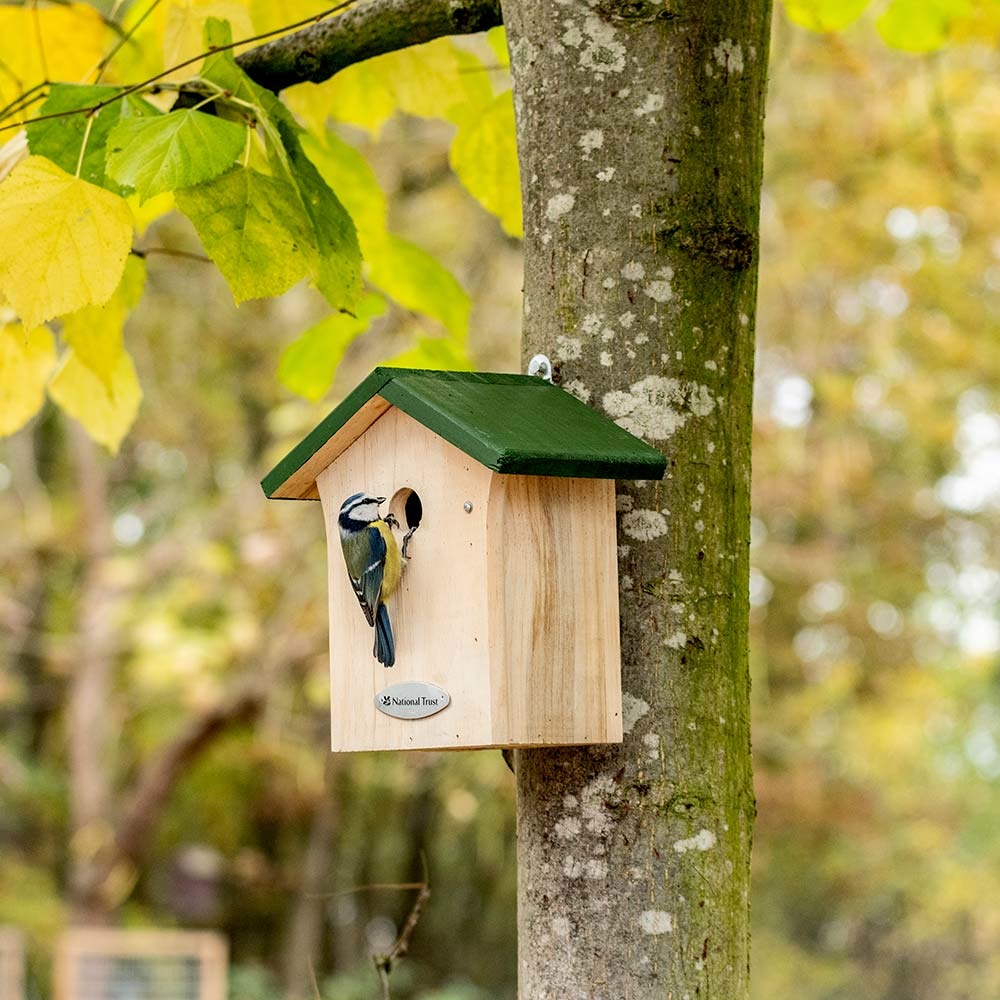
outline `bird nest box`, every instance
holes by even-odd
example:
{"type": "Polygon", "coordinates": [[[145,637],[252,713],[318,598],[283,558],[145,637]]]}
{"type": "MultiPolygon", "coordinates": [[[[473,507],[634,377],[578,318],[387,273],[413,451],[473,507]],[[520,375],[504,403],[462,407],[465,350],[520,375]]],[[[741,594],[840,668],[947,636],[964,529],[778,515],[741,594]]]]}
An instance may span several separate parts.
{"type": "Polygon", "coordinates": [[[520,375],[377,368],[263,479],[268,498],[321,500],[328,538],[332,747],[336,751],[567,745],[622,741],[619,620],[614,479],[661,479],[666,462],[660,453],[563,390],[540,378],[520,375]],[[385,602],[393,639],[393,666],[385,666],[374,657],[374,586],[382,577],[376,564],[388,533],[388,548],[406,538],[407,556],[397,588],[385,602]],[[370,561],[356,554],[356,532],[377,528],[370,561]],[[381,500],[382,525],[358,526],[349,518],[378,516],[370,505],[381,500]]]}

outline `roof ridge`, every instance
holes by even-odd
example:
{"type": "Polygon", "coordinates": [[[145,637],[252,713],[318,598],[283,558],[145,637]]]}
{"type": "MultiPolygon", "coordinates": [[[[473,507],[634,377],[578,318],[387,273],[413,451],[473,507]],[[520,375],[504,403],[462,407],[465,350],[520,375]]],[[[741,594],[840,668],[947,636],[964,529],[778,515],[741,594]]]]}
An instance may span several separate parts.
{"type": "Polygon", "coordinates": [[[393,405],[488,468],[507,474],[574,476],[592,478],[661,479],[667,464],[662,454],[568,392],[534,376],[512,373],[442,371],[378,366],[263,478],[263,490],[271,498],[316,498],[315,478],[393,405]]]}

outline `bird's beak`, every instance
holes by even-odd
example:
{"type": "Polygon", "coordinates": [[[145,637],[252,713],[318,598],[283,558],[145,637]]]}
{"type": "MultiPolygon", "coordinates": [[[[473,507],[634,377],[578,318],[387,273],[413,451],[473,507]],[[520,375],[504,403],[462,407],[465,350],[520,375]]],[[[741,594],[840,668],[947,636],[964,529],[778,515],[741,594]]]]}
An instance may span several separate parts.
{"type": "Polygon", "coordinates": [[[385,502],[387,498],[383,497],[377,497],[379,498],[375,498],[377,503],[379,505],[385,502]]]}

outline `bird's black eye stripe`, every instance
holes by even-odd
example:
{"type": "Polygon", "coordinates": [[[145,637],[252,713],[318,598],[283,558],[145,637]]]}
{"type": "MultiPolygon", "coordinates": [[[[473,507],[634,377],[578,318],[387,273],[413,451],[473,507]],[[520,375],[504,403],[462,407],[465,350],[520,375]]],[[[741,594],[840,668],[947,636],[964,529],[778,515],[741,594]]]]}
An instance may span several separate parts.
{"type": "Polygon", "coordinates": [[[360,492],[352,495],[345,499],[341,508],[341,513],[346,513],[360,504],[364,503],[367,498],[365,493],[360,492]]]}
{"type": "Polygon", "coordinates": [[[341,508],[342,513],[347,514],[359,507],[369,503],[374,503],[375,501],[371,498],[363,494],[359,494],[357,498],[352,502],[350,502],[351,498],[349,498],[341,508]]]}

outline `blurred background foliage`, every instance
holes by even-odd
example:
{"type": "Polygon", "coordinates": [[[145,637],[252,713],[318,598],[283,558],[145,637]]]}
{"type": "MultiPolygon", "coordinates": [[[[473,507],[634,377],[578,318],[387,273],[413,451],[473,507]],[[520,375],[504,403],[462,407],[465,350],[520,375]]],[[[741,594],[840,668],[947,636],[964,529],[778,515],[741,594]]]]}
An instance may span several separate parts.
{"type": "MultiPolygon", "coordinates": [[[[32,997],[48,996],[50,945],[73,907],[71,872],[107,849],[107,829],[70,834],[72,679],[99,658],[110,675],[98,764],[109,795],[109,824],[126,814],[132,792],[179,735],[244,693],[252,707],[227,719],[182,765],[133,862],[113,864],[103,890],[108,909],[125,924],[221,928],[232,942],[231,996],[239,1000],[316,995],[345,1000],[378,995],[370,954],[388,950],[414,899],[411,884],[428,872],[432,893],[406,959],[392,975],[394,996],[427,1000],[482,1000],[515,996],[514,782],[497,753],[336,756],[327,754],[325,542],[316,506],[264,502],[257,479],[377,362],[404,356],[408,363],[519,369],[520,254],[509,209],[506,230],[467,195],[448,163],[455,123],[397,114],[367,128],[340,126],[336,140],[362,153],[388,196],[388,230],[435,256],[469,295],[469,342],[457,359],[442,326],[397,302],[345,347],[332,391],[313,403],[292,395],[277,377],[283,349],[326,313],[317,295],[300,287],[278,300],[235,307],[218,273],[198,260],[150,255],[147,291],[125,333],[146,394],[134,428],[111,460],[50,403],[26,429],[0,443],[0,920],[28,933],[32,997]]],[[[754,859],[754,996],[835,1000],[993,1000],[1000,982],[1000,411],[1000,176],[994,167],[1000,124],[1000,66],[993,4],[965,3],[961,18],[932,15],[949,5],[901,3],[863,14],[864,3],[790,1],[776,10],[763,193],[751,589],[755,767],[759,810],[754,859]]],[[[172,250],[198,251],[191,227],[171,215],[156,223],[148,241],[172,250]]]]}

